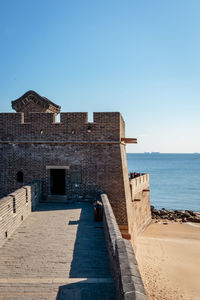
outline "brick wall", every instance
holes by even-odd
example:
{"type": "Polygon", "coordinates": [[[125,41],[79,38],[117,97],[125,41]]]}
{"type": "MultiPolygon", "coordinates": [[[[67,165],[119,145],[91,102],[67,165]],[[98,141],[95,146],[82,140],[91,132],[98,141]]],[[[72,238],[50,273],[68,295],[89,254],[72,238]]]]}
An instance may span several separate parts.
{"type": "Polygon", "coordinates": [[[34,112],[25,114],[21,113],[0,113],[0,134],[2,142],[11,140],[22,141],[26,140],[33,141],[58,141],[63,142],[72,141],[76,142],[101,141],[113,141],[120,142],[120,124],[123,126],[120,113],[116,112],[100,113],[94,113],[94,123],[88,123],[88,113],[60,113],[60,123],[56,123],[55,118],[57,114],[51,113],[40,113],[34,112]]]}
{"type": "Polygon", "coordinates": [[[131,240],[134,247],[135,245],[136,239],[139,234],[146,228],[151,221],[150,199],[149,180],[149,174],[145,174],[130,180],[131,200],[129,204],[128,215],[128,226],[129,232],[131,236],[131,240]]]}
{"type": "Polygon", "coordinates": [[[130,189],[129,187],[125,145],[121,143],[121,139],[125,134],[125,124],[121,115],[117,112],[110,112],[106,113],[94,113],[94,122],[88,123],[87,113],[61,113],[60,118],[60,123],[55,123],[55,113],[31,113],[27,114],[19,113],[6,113],[0,114],[0,154],[2,158],[0,165],[2,171],[0,174],[0,194],[9,193],[34,180],[38,179],[42,182],[43,199],[47,199],[51,193],[50,182],[50,169],[55,166],[58,168],[65,168],[65,196],[66,201],[75,195],[79,195],[79,197],[85,197],[89,194],[94,193],[100,189],[107,193],[119,224],[127,224],[127,214],[126,205],[127,197],[130,197],[130,189]],[[72,173],[80,172],[82,180],[78,185],[71,182],[72,173]],[[23,172],[23,182],[17,182],[17,172],[23,172]]]}
{"type": "Polygon", "coordinates": [[[135,256],[131,243],[131,242],[122,238],[121,234],[108,198],[106,194],[102,194],[101,197],[103,205],[104,210],[103,219],[105,235],[108,251],[110,261],[111,271],[116,283],[118,299],[121,300],[127,300],[131,299],[140,300],[147,300],[146,295],[144,287],[135,256]]]}
{"type": "Polygon", "coordinates": [[[10,194],[0,199],[0,246],[5,242],[7,238],[9,238],[12,234],[20,225],[26,218],[36,206],[39,201],[40,195],[40,184],[37,182],[30,184],[21,188],[10,194]]]}

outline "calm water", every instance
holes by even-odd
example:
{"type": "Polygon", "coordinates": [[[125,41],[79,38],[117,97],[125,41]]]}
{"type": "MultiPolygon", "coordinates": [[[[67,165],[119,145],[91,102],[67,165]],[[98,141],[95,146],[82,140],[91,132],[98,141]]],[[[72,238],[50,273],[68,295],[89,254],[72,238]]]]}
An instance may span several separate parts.
{"type": "Polygon", "coordinates": [[[200,211],[200,154],[137,154],[127,154],[128,166],[129,172],[135,172],[150,173],[150,194],[151,204],[157,208],[176,209],[200,211]]]}

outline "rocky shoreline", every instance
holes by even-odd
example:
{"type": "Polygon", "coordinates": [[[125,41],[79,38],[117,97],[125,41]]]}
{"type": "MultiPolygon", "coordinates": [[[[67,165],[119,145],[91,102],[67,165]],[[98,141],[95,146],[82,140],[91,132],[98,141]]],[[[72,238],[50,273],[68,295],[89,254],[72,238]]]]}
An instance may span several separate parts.
{"type": "Polygon", "coordinates": [[[200,213],[188,210],[167,210],[164,208],[163,208],[160,210],[157,209],[153,206],[151,206],[151,210],[152,218],[155,222],[164,221],[166,224],[168,220],[169,221],[182,223],[185,222],[191,222],[200,223],[200,213]]]}

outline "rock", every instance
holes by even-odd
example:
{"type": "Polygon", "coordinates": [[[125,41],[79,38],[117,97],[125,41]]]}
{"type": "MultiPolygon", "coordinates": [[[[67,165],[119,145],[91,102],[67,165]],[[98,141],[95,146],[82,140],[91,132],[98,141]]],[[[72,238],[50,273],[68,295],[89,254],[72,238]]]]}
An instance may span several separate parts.
{"type": "Polygon", "coordinates": [[[188,213],[192,216],[196,216],[196,213],[190,210],[186,210],[184,211],[188,213]]]}
{"type": "Polygon", "coordinates": [[[167,219],[168,216],[166,215],[161,215],[162,220],[163,219],[167,219]]]}
{"type": "Polygon", "coordinates": [[[176,210],[173,212],[177,215],[182,215],[182,211],[178,210],[176,210]]]}
{"type": "Polygon", "coordinates": [[[188,218],[191,217],[190,213],[187,211],[186,211],[182,213],[182,217],[184,218],[188,218]]]}
{"type": "Polygon", "coordinates": [[[187,219],[189,220],[187,221],[193,222],[200,223],[200,218],[196,217],[191,217],[187,219]]]}
{"type": "Polygon", "coordinates": [[[185,217],[183,217],[182,220],[182,222],[187,222],[187,218],[185,217]]]}
{"type": "Polygon", "coordinates": [[[161,211],[160,209],[160,214],[161,216],[169,214],[167,213],[169,212],[163,209],[161,211]]]}
{"type": "Polygon", "coordinates": [[[186,222],[188,221],[200,223],[200,213],[189,210],[167,210],[164,208],[160,209],[162,210],[158,210],[153,206],[151,206],[152,219],[159,220],[168,220],[178,222],[186,222]]]}

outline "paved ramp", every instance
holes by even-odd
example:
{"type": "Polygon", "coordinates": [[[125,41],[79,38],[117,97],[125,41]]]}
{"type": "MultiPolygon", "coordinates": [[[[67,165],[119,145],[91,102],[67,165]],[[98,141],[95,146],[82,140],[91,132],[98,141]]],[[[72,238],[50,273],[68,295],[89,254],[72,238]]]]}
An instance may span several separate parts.
{"type": "Polygon", "coordinates": [[[104,236],[103,226],[102,222],[93,222],[93,206],[88,203],[77,203],[75,204],[40,204],[38,211],[32,213],[0,249],[0,300],[38,300],[42,299],[77,300],[115,300],[115,288],[113,280],[110,273],[108,257],[104,236]]]}

